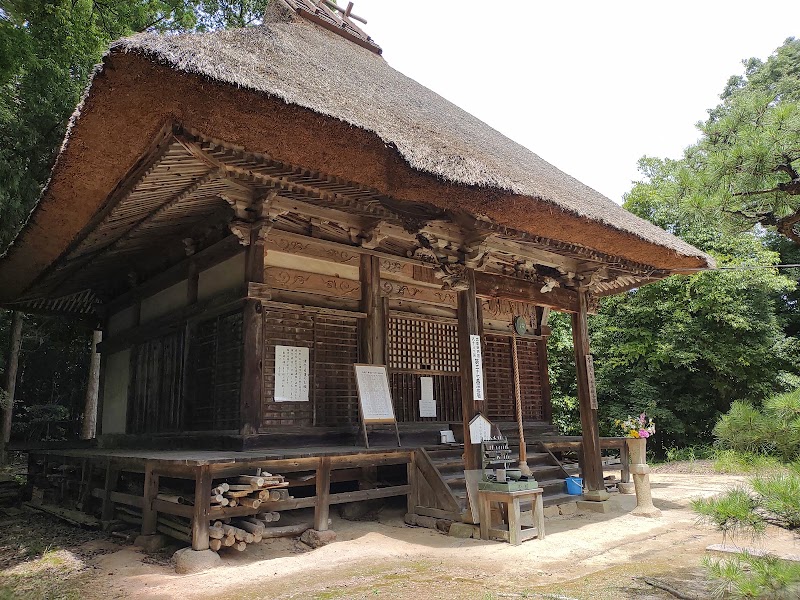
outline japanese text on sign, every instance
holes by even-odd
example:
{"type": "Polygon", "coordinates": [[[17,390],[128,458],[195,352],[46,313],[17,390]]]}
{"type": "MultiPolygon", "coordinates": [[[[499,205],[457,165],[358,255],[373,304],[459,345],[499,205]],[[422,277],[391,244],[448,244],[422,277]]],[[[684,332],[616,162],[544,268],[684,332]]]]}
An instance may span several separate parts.
{"type": "Polygon", "coordinates": [[[309,348],[305,347],[281,346],[275,346],[275,389],[274,398],[276,402],[309,402],[309,348]]]}
{"type": "Polygon", "coordinates": [[[481,348],[481,339],[479,335],[470,335],[471,358],[473,387],[473,397],[475,401],[484,401],[483,371],[481,348]]]}

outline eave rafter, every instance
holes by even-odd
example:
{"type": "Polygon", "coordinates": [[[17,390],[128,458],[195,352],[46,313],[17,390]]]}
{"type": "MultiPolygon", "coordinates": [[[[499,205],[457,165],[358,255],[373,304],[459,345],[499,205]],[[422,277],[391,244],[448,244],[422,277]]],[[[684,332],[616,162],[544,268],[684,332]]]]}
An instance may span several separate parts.
{"type": "Polygon", "coordinates": [[[461,212],[447,212],[425,203],[401,201],[355,183],[232,147],[176,126],[130,174],[63,256],[35,282],[25,297],[37,302],[44,298],[72,297],[97,303],[97,284],[140,262],[140,254],[165,245],[182,254],[196,251],[205,234],[197,228],[221,226],[235,232],[237,222],[245,227],[257,226],[262,236],[274,227],[378,252],[402,256],[431,267],[444,287],[460,290],[465,268],[523,279],[545,293],[557,287],[589,290],[595,297],[612,294],[663,278],[667,272],[577,245],[537,236],[461,212]],[[82,290],[95,290],[84,296],[82,290]]]}

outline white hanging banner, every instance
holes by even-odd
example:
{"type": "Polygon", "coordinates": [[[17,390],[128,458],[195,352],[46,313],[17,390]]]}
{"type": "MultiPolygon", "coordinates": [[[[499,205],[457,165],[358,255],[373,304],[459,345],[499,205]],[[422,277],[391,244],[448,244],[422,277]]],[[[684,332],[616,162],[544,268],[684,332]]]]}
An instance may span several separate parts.
{"type": "Polygon", "coordinates": [[[275,346],[275,382],[274,401],[279,402],[309,402],[309,347],[275,346]]]}
{"type": "Polygon", "coordinates": [[[436,403],[433,391],[433,377],[420,377],[421,389],[421,394],[419,402],[419,415],[421,418],[437,416],[436,403]]]}
{"type": "Polygon", "coordinates": [[[473,387],[473,397],[475,401],[484,401],[483,371],[482,364],[481,339],[479,335],[470,335],[471,358],[473,387]]]}

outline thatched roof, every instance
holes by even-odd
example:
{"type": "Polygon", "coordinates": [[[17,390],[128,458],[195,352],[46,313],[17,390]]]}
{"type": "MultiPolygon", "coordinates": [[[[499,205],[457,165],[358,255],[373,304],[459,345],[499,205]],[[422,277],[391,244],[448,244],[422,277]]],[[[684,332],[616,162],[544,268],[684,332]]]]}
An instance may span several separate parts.
{"type": "Polygon", "coordinates": [[[202,34],[169,35],[143,34],[114,43],[111,50],[139,53],[179,71],[196,74],[218,81],[279,97],[287,103],[301,106],[376,134],[387,144],[395,147],[411,167],[455,183],[499,189],[549,202],[557,207],[632,234],[686,256],[708,257],[687,243],[627,211],[597,191],[590,188],[434,92],[392,68],[383,58],[311,23],[299,20],[202,34]]]}
{"type": "Polygon", "coordinates": [[[0,303],[58,297],[60,282],[79,265],[80,246],[108,215],[121,192],[152,157],[154,141],[175,125],[248,152],[344,180],[399,202],[422,203],[450,212],[462,212],[516,231],[649,266],[661,275],[714,265],[711,258],[681,240],[630,213],[428,89],[390,67],[381,56],[311,22],[293,17],[278,0],[274,1],[270,19],[262,26],[200,34],[171,35],[143,34],[113,43],[76,111],[49,182],[23,231],[0,259],[0,303]]]}

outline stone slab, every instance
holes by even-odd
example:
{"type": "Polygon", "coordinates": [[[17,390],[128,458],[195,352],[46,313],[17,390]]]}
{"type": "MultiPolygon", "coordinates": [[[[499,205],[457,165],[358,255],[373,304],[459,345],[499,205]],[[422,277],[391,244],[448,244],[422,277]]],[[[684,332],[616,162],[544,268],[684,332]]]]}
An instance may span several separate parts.
{"type": "Polygon", "coordinates": [[[567,502],[569,503],[560,504],[558,505],[559,515],[571,515],[577,513],[577,502],[567,502]]]}
{"type": "Polygon", "coordinates": [[[556,517],[560,515],[559,509],[557,505],[553,505],[544,507],[543,512],[545,518],[549,518],[556,517]]]}
{"type": "Polygon", "coordinates": [[[595,512],[598,513],[607,513],[611,511],[611,503],[607,500],[598,502],[596,501],[588,501],[583,500],[575,502],[578,510],[595,512]]]}
{"type": "Polygon", "coordinates": [[[480,538],[479,528],[474,525],[466,523],[453,522],[450,527],[448,534],[449,536],[463,539],[472,538],[480,538]]]}
{"type": "Polygon", "coordinates": [[[630,495],[635,493],[635,484],[632,482],[625,483],[621,482],[617,484],[617,486],[620,494],[628,494],[630,495]]]}
{"type": "Polygon", "coordinates": [[[318,548],[334,542],[336,539],[336,533],[330,530],[320,531],[309,529],[302,534],[300,538],[301,541],[312,548],[318,548]]]}

